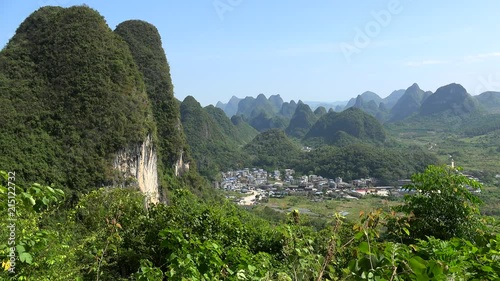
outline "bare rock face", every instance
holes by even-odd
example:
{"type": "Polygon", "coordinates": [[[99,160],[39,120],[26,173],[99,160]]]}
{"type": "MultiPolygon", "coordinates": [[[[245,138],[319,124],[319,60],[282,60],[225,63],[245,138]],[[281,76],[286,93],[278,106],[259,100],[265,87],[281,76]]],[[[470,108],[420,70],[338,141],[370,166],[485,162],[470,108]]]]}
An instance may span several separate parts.
{"type": "Polygon", "coordinates": [[[131,186],[137,186],[141,192],[145,194],[150,203],[159,203],[158,175],[157,170],[157,155],[153,143],[151,135],[148,135],[143,142],[122,150],[117,153],[113,163],[113,166],[118,173],[117,180],[115,184],[122,187],[131,186]]]}
{"type": "Polygon", "coordinates": [[[190,166],[190,162],[184,162],[183,159],[183,151],[180,152],[180,157],[173,166],[174,168],[174,173],[177,177],[181,176],[185,173],[189,172],[190,166]]]}

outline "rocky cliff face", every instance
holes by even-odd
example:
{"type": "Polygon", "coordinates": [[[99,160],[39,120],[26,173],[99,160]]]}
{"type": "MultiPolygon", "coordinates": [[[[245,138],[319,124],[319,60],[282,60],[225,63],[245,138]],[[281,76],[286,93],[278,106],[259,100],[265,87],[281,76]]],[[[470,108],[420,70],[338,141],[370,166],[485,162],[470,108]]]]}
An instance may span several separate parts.
{"type": "Polygon", "coordinates": [[[114,168],[120,173],[115,184],[123,187],[135,185],[144,193],[151,203],[155,203],[159,202],[158,176],[157,169],[157,155],[153,143],[151,135],[148,135],[143,142],[120,151],[116,155],[113,164],[114,168]]]}

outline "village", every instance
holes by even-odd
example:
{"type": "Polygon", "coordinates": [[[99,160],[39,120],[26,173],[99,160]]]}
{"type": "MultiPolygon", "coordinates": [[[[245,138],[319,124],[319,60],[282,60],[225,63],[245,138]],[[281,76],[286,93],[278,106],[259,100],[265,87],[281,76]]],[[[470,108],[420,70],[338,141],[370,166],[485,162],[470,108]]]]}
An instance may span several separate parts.
{"type": "Polygon", "coordinates": [[[371,195],[384,197],[393,196],[400,197],[409,192],[402,187],[411,181],[406,179],[399,180],[395,186],[378,186],[376,179],[370,178],[353,180],[345,183],[341,177],[337,177],[334,179],[326,178],[316,175],[295,176],[294,169],[275,170],[271,172],[258,168],[246,168],[241,170],[222,172],[222,181],[215,184],[217,188],[230,192],[236,192],[246,195],[241,197],[229,196],[228,198],[241,205],[253,205],[271,198],[283,198],[286,196],[306,196],[315,201],[338,199],[342,198],[356,200],[361,198],[366,195],[371,195]]]}
{"type": "MultiPolygon", "coordinates": [[[[366,178],[356,179],[345,183],[340,176],[334,179],[326,178],[316,175],[311,175],[295,176],[295,171],[292,169],[276,170],[269,172],[260,168],[243,168],[245,169],[224,172],[220,173],[222,178],[221,182],[215,182],[215,187],[225,191],[239,193],[245,196],[228,196],[228,198],[240,205],[249,206],[264,202],[269,198],[283,198],[287,196],[306,196],[312,200],[317,202],[325,200],[340,199],[358,200],[368,195],[375,196],[397,198],[413,192],[404,188],[404,186],[410,184],[412,180],[406,179],[400,179],[391,186],[377,184],[377,180],[373,178],[366,178]]],[[[470,190],[474,192],[480,192],[480,190],[470,190]]],[[[453,161],[451,167],[455,167],[453,161]]],[[[480,181],[476,177],[472,179],[480,181]]]]}

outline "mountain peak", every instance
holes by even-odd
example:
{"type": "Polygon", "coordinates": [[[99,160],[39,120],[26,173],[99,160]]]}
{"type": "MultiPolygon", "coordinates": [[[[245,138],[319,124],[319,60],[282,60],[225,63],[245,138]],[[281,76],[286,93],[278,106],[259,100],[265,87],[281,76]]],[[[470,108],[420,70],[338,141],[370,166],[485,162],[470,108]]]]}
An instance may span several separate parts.
{"type": "Polygon", "coordinates": [[[421,115],[429,115],[441,113],[451,114],[453,115],[460,116],[471,113],[477,109],[477,105],[476,104],[470,95],[462,85],[455,83],[453,83],[448,85],[441,87],[433,94],[428,97],[423,103],[420,112],[421,115]]]}
{"type": "Polygon", "coordinates": [[[256,100],[257,100],[261,101],[265,99],[266,101],[267,99],[267,97],[262,93],[261,93],[257,96],[256,100]]]}
{"type": "Polygon", "coordinates": [[[406,118],[419,110],[425,97],[424,91],[420,89],[417,83],[413,83],[410,87],[406,89],[405,93],[401,97],[391,109],[391,121],[397,121],[402,120],[406,118]]]}
{"type": "Polygon", "coordinates": [[[385,141],[386,134],[381,124],[372,116],[357,108],[351,107],[340,113],[330,112],[320,118],[312,127],[306,135],[306,139],[312,139],[316,138],[320,139],[326,143],[336,143],[346,136],[349,138],[368,141],[381,142],[385,141]]]}

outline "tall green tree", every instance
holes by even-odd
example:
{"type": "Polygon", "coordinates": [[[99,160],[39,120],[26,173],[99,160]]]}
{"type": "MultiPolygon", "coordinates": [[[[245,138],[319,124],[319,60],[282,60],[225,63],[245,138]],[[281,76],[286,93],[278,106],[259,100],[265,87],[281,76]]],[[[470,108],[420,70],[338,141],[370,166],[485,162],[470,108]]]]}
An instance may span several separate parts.
{"type": "Polygon", "coordinates": [[[478,230],[481,226],[479,218],[479,206],[482,201],[468,190],[471,189],[476,190],[482,188],[480,183],[464,175],[457,169],[447,166],[434,166],[430,165],[423,173],[417,173],[412,176],[412,184],[405,186],[411,191],[416,192],[412,195],[406,195],[404,204],[394,209],[404,213],[408,216],[409,224],[410,240],[419,239],[424,239],[428,236],[433,236],[440,239],[447,240],[456,237],[474,240],[478,230]]]}

